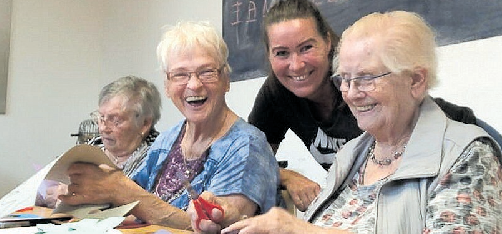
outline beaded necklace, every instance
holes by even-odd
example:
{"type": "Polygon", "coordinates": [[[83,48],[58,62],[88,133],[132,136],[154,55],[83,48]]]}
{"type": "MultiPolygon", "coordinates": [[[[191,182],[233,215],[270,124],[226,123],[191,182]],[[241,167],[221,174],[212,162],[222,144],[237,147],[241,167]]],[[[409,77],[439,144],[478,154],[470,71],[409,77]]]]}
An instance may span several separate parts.
{"type": "Polygon", "coordinates": [[[380,160],[376,159],[374,152],[376,141],[374,141],[370,148],[369,153],[369,157],[373,163],[374,163],[380,166],[387,166],[391,164],[394,161],[401,157],[404,152],[404,151],[406,148],[406,144],[404,145],[402,150],[394,152],[392,157],[388,158],[385,158],[380,160]]]}

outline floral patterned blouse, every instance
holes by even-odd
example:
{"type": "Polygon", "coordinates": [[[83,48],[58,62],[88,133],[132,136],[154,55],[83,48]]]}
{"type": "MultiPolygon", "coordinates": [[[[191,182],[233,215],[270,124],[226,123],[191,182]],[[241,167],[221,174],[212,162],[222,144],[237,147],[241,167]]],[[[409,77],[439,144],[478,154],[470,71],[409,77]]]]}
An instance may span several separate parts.
{"type": "MultiPolygon", "coordinates": [[[[502,233],[502,170],[500,162],[494,154],[494,150],[492,146],[481,141],[475,141],[470,144],[438,186],[430,195],[426,216],[426,227],[423,233],[502,233]]],[[[361,185],[359,179],[360,172],[356,173],[350,184],[340,192],[339,196],[327,205],[326,209],[313,220],[313,224],[324,227],[335,227],[348,230],[357,233],[374,233],[377,214],[376,204],[375,202],[381,188],[387,181],[386,177],[371,185],[361,185]]],[[[364,163],[361,168],[365,167],[364,163]]]]}

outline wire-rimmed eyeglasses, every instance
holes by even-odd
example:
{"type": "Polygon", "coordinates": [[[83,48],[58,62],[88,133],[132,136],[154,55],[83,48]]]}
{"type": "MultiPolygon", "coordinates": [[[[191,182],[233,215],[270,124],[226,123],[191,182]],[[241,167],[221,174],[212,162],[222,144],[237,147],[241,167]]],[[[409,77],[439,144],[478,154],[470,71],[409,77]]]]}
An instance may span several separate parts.
{"type": "Polygon", "coordinates": [[[341,91],[343,92],[347,92],[350,88],[350,87],[352,83],[357,90],[365,92],[372,91],[375,89],[375,79],[386,76],[392,73],[393,72],[388,72],[378,75],[367,75],[351,78],[345,78],[338,74],[331,76],[332,81],[337,88],[341,91]]]}
{"type": "Polygon", "coordinates": [[[225,65],[222,65],[219,69],[213,68],[205,68],[198,71],[189,72],[185,71],[181,71],[169,72],[166,73],[167,77],[168,80],[179,85],[186,85],[192,76],[192,75],[196,77],[200,82],[205,83],[212,83],[218,81],[219,76],[225,65]]]}
{"type": "Polygon", "coordinates": [[[98,125],[115,127],[115,128],[120,126],[125,120],[126,119],[121,118],[118,116],[105,116],[101,114],[96,110],[96,111],[91,112],[90,115],[92,118],[98,125]]]}

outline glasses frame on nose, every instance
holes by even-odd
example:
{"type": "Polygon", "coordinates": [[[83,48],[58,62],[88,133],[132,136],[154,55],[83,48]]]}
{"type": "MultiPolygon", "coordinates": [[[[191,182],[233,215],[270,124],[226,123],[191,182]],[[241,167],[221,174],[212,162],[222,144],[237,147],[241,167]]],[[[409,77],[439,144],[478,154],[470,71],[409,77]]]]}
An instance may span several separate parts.
{"type": "Polygon", "coordinates": [[[99,125],[106,126],[108,126],[116,128],[120,127],[126,120],[127,119],[119,118],[116,116],[114,116],[110,119],[109,117],[102,115],[96,110],[96,111],[91,112],[90,115],[95,122],[99,125]]]}
{"type": "Polygon", "coordinates": [[[345,92],[349,91],[352,82],[354,82],[355,86],[355,87],[358,91],[367,92],[375,90],[376,86],[375,85],[375,79],[383,77],[393,73],[391,72],[386,72],[379,75],[367,75],[351,78],[345,78],[343,77],[339,74],[332,75],[331,78],[333,83],[341,92],[345,92]]]}
{"type": "Polygon", "coordinates": [[[198,71],[189,72],[185,71],[173,72],[166,72],[166,79],[175,84],[180,85],[184,85],[188,84],[189,80],[194,76],[202,83],[204,84],[209,83],[213,83],[218,81],[221,74],[226,64],[224,64],[219,68],[204,68],[198,71]]]}

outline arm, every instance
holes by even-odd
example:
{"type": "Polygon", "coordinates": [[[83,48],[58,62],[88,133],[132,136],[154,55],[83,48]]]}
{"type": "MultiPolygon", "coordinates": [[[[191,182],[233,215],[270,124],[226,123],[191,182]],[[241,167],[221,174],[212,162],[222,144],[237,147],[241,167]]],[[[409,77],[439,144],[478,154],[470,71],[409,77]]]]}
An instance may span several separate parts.
{"type": "Polygon", "coordinates": [[[222,230],[221,234],[234,233],[244,234],[253,233],[259,233],[263,234],[270,233],[277,233],[300,234],[307,233],[330,234],[348,234],[348,231],[336,229],[330,229],[319,227],[297,218],[281,208],[272,208],[270,211],[263,215],[258,216],[240,221],[229,226],[229,227],[222,230]]]}
{"type": "Polygon", "coordinates": [[[292,199],[295,204],[296,208],[302,212],[306,210],[311,203],[320,192],[320,185],[304,176],[294,171],[280,168],[280,184],[286,188],[292,199]]]}
{"type": "Polygon", "coordinates": [[[170,205],[142,188],[133,181],[123,174],[120,170],[116,170],[104,165],[98,166],[93,164],[83,163],[75,163],[68,168],[68,173],[71,183],[68,187],[68,194],[59,197],[63,202],[70,205],[91,204],[111,204],[114,206],[118,206],[130,203],[135,201],[139,201],[138,205],[130,212],[134,215],[142,220],[152,224],[157,224],[182,229],[190,228],[190,219],[187,213],[170,205]]]}
{"type": "MultiPolygon", "coordinates": [[[[320,185],[304,176],[294,171],[282,168],[280,168],[280,182],[281,186],[287,190],[291,197],[294,203],[296,208],[302,212],[306,210],[311,203],[320,192],[320,185]]],[[[270,144],[274,154],[276,154],[280,144],[270,144]]]]}
{"type": "Polygon", "coordinates": [[[440,183],[431,195],[431,199],[428,204],[426,219],[426,231],[432,231],[432,233],[453,233],[462,231],[471,233],[491,233],[502,228],[502,222],[500,219],[500,212],[502,208],[502,174],[500,162],[494,155],[501,154],[491,146],[481,141],[474,141],[467,148],[450,170],[442,179],[440,183]]]}
{"type": "Polygon", "coordinates": [[[245,196],[241,195],[232,195],[216,197],[213,193],[209,192],[205,192],[201,194],[202,198],[209,202],[220,205],[224,209],[225,213],[224,218],[219,210],[214,209],[212,214],[213,216],[213,220],[201,220],[199,225],[200,229],[197,228],[196,221],[198,217],[193,205],[193,202],[191,202],[187,211],[192,219],[192,227],[196,233],[219,233],[222,227],[226,227],[240,220],[244,217],[250,217],[254,215],[257,209],[257,205],[245,196]]]}
{"type": "MultiPolygon", "coordinates": [[[[224,220],[212,218],[212,221],[201,222],[200,228],[206,232],[219,232],[220,228],[225,227],[239,220],[245,216],[249,217],[259,213],[263,213],[267,211],[276,204],[278,177],[278,166],[274,156],[262,132],[242,121],[236,125],[243,130],[234,132],[230,137],[239,140],[232,141],[232,144],[224,147],[214,147],[211,153],[215,155],[225,155],[218,162],[216,170],[209,179],[209,187],[206,189],[212,193],[203,193],[206,199],[222,206],[225,211],[225,216],[224,220]],[[207,224],[212,226],[205,226],[207,224]]],[[[197,216],[192,216],[192,220],[196,220],[197,216]]]]}
{"type": "MultiPolygon", "coordinates": [[[[289,108],[283,105],[283,101],[289,97],[285,88],[272,76],[267,78],[257,94],[251,113],[248,117],[248,121],[265,133],[267,139],[273,150],[275,155],[279,147],[279,143],[284,139],[286,133],[289,128],[288,123],[288,119],[283,111],[289,108]]],[[[320,185],[300,174],[294,171],[286,169],[280,169],[280,185],[289,192],[296,207],[301,211],[305,211],[308,206],[320,192],[320,185]]]]}

